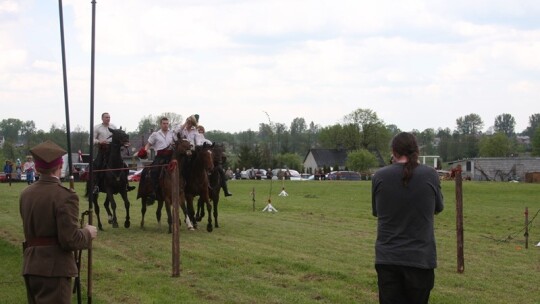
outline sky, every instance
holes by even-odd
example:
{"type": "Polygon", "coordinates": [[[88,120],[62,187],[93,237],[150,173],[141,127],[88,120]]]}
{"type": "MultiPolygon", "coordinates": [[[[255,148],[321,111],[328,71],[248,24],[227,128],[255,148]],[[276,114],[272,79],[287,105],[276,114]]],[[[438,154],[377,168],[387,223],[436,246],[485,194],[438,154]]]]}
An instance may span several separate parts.
{"type": "MultiPolygon", "coordinates": [[[[515,131],[522,132],[529,124],[529,116],[540,111],[540,1],[474,0],[383,1],[340,0],[100,0],[96,2],[94,121],[90,122],[90,98],[92,6],[91,0],[63,0],[63,6],[68,99],[71,129],[89,130],[91,125],[99,123],[101,112],[110,112],[112,123],[132,133],[145,116],[171,112],[186,116],[197,113],[206,130],[219,130],[227,132],[257,131],[260,123],[281,123],[288,126],[296,118],[304,118],[308,125],[312,122],[322,127],[342,123],[344,116],[358,109],[372,109],[385,124],[393,124],[404,131],[446,128],[455,129],[457,118],[473,113],[481,116],[485,130],[494,125],[495,117],[504,113],[512,114],[516,121],[515,131]]],[[[66,124],[58,0],[0,0],[0,119],[15,118],[25,121],[34,120],[37,129],[48,131],[53,124],[58,127],[66,124]]]]}

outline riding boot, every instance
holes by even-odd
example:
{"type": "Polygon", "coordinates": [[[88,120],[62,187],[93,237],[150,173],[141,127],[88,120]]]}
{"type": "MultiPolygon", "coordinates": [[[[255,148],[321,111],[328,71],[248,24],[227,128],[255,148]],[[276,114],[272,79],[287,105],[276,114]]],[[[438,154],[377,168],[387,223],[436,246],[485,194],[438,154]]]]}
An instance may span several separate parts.
{"type": "Polygon", "coordinates": [[[226,181],[223,181],[221,187],[222,185],[223,191],[224,189],[224,194],[226,197],[231,196],[232,196],[232,192],[231,194],[228,190],[228,187],[226,181]]]}
{"type": "Polygon", "coordinates": [[[227,197],[232,195],[233,194],[228,191],[227,181],[224,170],[223,169],[221,166],[219,166],[217,171],[218,171],[220,176],[221,186],[222,187],[224,191],[224,195],[227,197]]]}

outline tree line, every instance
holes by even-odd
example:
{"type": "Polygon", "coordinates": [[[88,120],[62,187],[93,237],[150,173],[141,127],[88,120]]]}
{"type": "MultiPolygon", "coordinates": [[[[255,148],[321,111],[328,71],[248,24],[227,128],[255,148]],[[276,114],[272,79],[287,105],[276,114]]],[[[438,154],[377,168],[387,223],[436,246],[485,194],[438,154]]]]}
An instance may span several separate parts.
{"type": "MultiPolygon", "coordinates": [[[[303,171],[302,164],[307,153],[311,148],[332,149],[345,149],[348,153],[347,169],[358,171],[364,171],[388,161],[390,154],[389,142],[393,136],[401,131],[398,126],[385,123],[373,110],[360,108],[342,117],[341,122],[330,126],[322,126],[312,121],[308,123],[301,117],[294,118],[290,124],[270,121],[260,123],[258,131],[249,130],[233,133],[216,130],[206,132],[206,137],[214,142],[223,143],[227,149],[228,165],[232,168],[289,168],[303,171]]],[[[540,156],[540,113],[530,115],[528,127],[518,134],[515,129],[515,118],[510,114],[504,113],[497,116],[492,126],[483,132],[484,122],[478,114],[472,113],[456,119],[456,125],[454,130],[447,128],[429,128],[422,131],[412,129],[418,140],[421,155],[439,155],[441,162],[477,157],[504,157],[522,155],[540,156]],[[524,140],[527,135],[530,141],[524,140]]],[[[14,118],[0,120],[0,135],[4,137],[1,161],[23,159],[28,153],[30,147],[49,139],[67,149],[66,126],[51,125],[49,131],[37,130],[33,121],[24,121],[14,118]]],[[[182,124],[183,118],[178,114],[169,112],[158,115],[149,115],[141,118],[135,131],[129,133],[131,138],[147,139],[151,132],[159,129],[159,118],[164,116],[169,118],[171,125],[182,124]]],[[[79,150],[88,154],[90,147],[89,132],[77,126],[71,133],[71,144],[73,153],[79,150]]]]}

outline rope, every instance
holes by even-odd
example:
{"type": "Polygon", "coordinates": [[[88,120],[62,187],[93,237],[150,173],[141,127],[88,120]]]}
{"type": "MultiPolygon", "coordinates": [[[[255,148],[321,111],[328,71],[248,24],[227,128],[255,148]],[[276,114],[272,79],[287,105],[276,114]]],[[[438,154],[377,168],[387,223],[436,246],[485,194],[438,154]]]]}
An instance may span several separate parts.
{"type": "MultiPolygon", "coordinates": [[[[100,172],[115,171],[128,170],[132,170],[129,168],[114,168],[112,169],[101,169],[93,170],[93,172],[100,172]]],[[[143,167],[145,168],[160,167],[169,166],[169,164],[164,164],[162,165],[147,165],[143,167]]]]}
{"type": "MultiPolygon", "coordinates": [[[[525,227],[524,227],[520,229],[520,230],[513,233],[510,233],[506,238],[502,239],[497,239],[493,237],[485,236],[481,236],[498,242],[507,242],[513,239],[519,234],[525,230],[525,227]]],[[[529,229],[529,231],[531,227],[533,222],[540,212],[540,209],[539,209],[529,222],[527,226],[529,229]]]]}

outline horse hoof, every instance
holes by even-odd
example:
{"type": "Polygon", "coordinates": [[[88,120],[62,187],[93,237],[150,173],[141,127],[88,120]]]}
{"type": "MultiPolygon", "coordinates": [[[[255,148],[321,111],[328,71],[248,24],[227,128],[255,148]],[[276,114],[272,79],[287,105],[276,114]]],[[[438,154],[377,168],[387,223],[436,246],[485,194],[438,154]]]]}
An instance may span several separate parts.
{"type": "Polygon", "coordinates": [[[119,226],[117,222],[113,222],[113,224],[112,222],[113,228],[119,228],[119,226]]]}
{"type": "Polygon", "coordinates": [[[102,225],[100,224],[99,223],[98,227],[100,231],[104,231],[102,225]]]}
{"type": "Polygon", "coordinates": [[[124,223],[124,227],[126,228],[130,228],[130,223],[131,222],[127,221],[124,223]]]}
{"type": "Polygon", "coordinates": [[[213,229],[212,225],[207,225],[207,230],[208,232],[212,232],[213,230],[213,229]]]}

